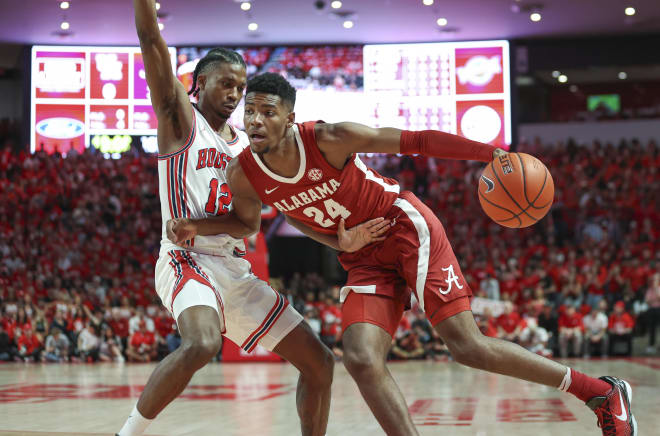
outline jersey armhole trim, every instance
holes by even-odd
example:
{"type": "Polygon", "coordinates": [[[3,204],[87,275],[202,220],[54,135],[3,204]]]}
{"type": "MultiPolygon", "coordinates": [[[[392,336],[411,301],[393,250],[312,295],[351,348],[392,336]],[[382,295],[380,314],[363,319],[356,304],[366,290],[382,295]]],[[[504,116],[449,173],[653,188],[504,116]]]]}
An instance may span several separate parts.
{"type": "Polygon", "coordinates": [[[232,132],[233,136],[231,140],[227,142],[227,145],[230,146],[234,145],[238,142],[239,138],[239,136],[235,128],[232,126],[228,124],[227,124],[232,132]]]}
{"type": "Polygon", "coordinates": [[[191,146],[195,139],[196,133],[196,116],[194,107],[191,104],[192,116],[192,125],[191,130],[183,146],[178,150],[172,153],[164,155],[160,154],[158,156],[158,160],[164,160],[169,159],[178,155],[186,151],[191,146]]]}

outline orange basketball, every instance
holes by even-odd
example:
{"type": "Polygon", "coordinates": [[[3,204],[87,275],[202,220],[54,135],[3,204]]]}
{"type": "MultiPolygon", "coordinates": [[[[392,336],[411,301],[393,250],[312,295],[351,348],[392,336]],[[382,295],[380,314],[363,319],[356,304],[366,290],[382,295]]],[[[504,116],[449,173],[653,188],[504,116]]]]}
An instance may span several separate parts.
{"type": "Polygon", "coordinates": [[[533,156],[523,153],[509,153],[495,159],[485,167],[481,174],[478,189],[478,194],[481,205],[486,214],[497,223],[507,227],[518,228],[531,226],[546,215],[552,205],[554,194],[554,184],[551,174],[543,163],[533,156]]]}

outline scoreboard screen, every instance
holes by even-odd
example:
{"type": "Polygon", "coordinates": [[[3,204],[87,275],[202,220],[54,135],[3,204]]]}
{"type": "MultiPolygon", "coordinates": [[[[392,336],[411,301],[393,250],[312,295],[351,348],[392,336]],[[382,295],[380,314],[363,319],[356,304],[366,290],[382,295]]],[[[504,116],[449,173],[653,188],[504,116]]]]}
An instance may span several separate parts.
{"type": "Polygon", "coordinates": [[[364,85],[365,101],[371,114],[372,125],[376,127],[388,126],[412,130],[434,129],[460,135],[470,139],[508,148],[511,143],[511,116],[509,46],[507,41],[480,41],[476,42],[458,42],[411,44],[366,45],[364,49],[364,85]]]}
{"type": "MultiPolygon", "coordinates": [[[[81,152],[88,147],[108,143],[108,139],[115,142],[120,138],[155,135],[157,124],[155,114],[151,105],[141,52],[138,47],[43,46],[33,46],[32,51],[30,144],[32,152],[44,151],[50,154],[55,152],[66,153],[72,149],[81,152]]],[[[175,67],[176,49],[170,48],[173,72],[175,67]]]]}

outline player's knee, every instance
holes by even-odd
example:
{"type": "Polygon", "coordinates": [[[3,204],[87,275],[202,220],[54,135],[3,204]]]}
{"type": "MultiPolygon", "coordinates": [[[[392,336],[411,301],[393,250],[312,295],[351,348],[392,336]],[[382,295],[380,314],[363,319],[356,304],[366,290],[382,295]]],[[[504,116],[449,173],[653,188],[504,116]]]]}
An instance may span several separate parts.
{"type": "Polygon", "coordinates": [[[350,349],[348,348],[344,350],[343,361],[345,367],[354,378],[377,376],[385,367],[385,362],[383,356],[380,356],[372,350],[364,349],[350,349]]]}
{"type": "Polygon", "coordinates": [[[322,387],[328,387],[332,384],[335,362],[333,353],[328,348],[324,346],[320,355],[320,358],[316,359],[314,363],[301,371],[304,376],[315,384],[322,387]]]}
{"type": "Polygon", "coordinates": [[[445,341],[450,352],[455,361],[464,365],[475,368],[484,369],[487,365],[489,349],[484,342],[485,337],[479,332],[471,334],[467,334],[457,338],[453,338],[445,341]]]}
{"type": "Polygon", "coordinates": [[[182,352],[185,360],[190,367],[200,368],[210,361],[220,350],[222,343],[222,339],[220,335],[205,335],[182,343],[182,352]]]}

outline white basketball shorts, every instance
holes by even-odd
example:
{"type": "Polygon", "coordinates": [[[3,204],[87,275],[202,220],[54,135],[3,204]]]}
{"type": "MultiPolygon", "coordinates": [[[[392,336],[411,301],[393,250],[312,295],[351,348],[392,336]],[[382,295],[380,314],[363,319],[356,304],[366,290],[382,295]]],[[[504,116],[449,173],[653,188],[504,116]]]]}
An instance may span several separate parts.
{"type": "Polygon", "coordinates": [[[231,340],[249,353],[259,344],[271,351],[282,339],[302,321],[302,316],[289,305],[288,301],[265,282],[254,275],[248,261],[232,254],[220,255],[201,254],[181,249],[161,250],[156,266],[156,275],[155,280],[156,290],[164,305],[172,314],[176,320],[181,312],[190,306],[205,305],[213,307],[218,311],[224,336],[231,340]]]}

